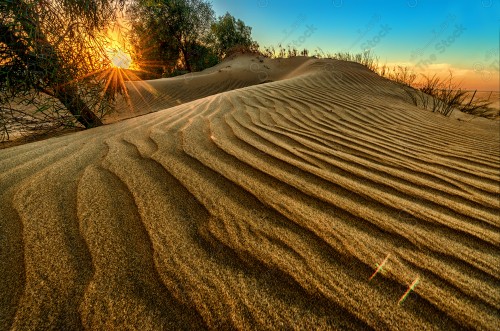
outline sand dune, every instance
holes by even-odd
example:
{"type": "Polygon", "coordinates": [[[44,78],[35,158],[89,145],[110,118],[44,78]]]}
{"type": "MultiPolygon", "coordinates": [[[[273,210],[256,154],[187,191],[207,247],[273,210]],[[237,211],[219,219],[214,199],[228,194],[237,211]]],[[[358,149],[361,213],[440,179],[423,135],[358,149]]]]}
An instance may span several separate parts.
{"type": "MultiPolygon", "coordinates": [[[[128,95],[118,97],[117,112],[111,114],[103,120],[107,123],[111,123],[128,118],[168,108],[216,94],[240,88],[283,79],[299,74],[309,58],[299,57],[283,60],[273,60],[262,56],[246,55],[232,57],[213,67],[200,72],[170,78],[145,81],[136,81],[126,82],[128,89],[128,95]]],[[[325,68],[330,69],[331,65],[325,68]]]]}
{"type": "Polygon", "coordinates": [[[398,330],[451,329],[497,329],[500,322],[500,248],[500,136],[499,121],[446,118],[412,106],[402,89],[355,63],[309,59],[252,61],[252,57],[243,57],[183,81],[181,77],[139,84],[131,95],[135,111],[157,112],[103,127],[0,151],[0,294],[0,329],[151,329],[387,329],[398,330]],[[267,64],[265,80],[261,70],[249,70],[252,63],[267,64]],[[412,282],[413,290],[398,304],[412,282]],[[384,259],[383,268],[372,276],[384,259]]]}

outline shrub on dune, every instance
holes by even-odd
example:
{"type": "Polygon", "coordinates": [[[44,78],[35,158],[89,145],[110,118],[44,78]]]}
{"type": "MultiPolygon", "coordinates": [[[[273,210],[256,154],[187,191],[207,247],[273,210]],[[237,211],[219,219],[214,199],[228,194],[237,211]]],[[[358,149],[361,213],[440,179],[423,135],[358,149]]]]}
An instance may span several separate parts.
{"type": "Polygon", "coordinates": [[[417,106],[421,105],[424,109],[429,109],[433,112],[439,113],[448,116],[455,110],[475,115],[480,115],[486,111],[491,102],[475,99],[476,91],[469,98],[469,92],[459,87],[461,86],[453,82],[453,76],[450,71],[448,78],[439,78],[435,73],[433,76],[423,75],[423,80],[420,84],[416,84],[417,89],[411,88],[411,86],[405,86],[404,89],[414,104],[417,106]]]}

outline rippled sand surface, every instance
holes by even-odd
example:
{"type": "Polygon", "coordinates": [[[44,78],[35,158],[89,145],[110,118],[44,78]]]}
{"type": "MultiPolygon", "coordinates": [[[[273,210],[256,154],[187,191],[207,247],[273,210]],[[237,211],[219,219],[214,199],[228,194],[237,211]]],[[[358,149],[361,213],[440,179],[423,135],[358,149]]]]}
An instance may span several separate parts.
{"type": "Polygon", "coordinates": [[[84,329],[88,330],[261,329],[382,329],[401,330],[452,329],[498,330],[500,302],[500,130],[498,121],[478,119],[467,121],[448,118],[414,107],[402,89],[356,63],[310,59],[269,63],[269,83],[259,84],[264,78],[248,58],[243,58],[241,65],[192,77],[195,89],[175,90],[178,107],[166,87],[172,80],[149,82],[156,92],[139,84],[131,96],[136,109],[147,107],[156,112],[94,129],[0,151],[0,330],[84,329]],[[217,82],[200,90],[209,75],[217,82]],[[194,101],[193,90],[203,91],[194,101]]]}

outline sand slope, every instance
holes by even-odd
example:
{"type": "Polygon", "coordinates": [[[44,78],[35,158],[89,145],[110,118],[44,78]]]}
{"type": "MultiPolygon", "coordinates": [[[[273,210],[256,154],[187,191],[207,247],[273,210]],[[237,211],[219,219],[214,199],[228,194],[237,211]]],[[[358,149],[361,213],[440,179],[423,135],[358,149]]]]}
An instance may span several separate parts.
{"type": "MultiPolygon", "coordinates": [[[[111,123],[128,118],[146,114],[216,94],[244,87],[280,80],[300,74],[307,66],[308,58],[301,57],[273,60],[265,57],[245,54],[228,58],[221,63],[203,71],[170,78],[145,81],[137,81],[125,82],[128,91],[126,96],[118,96],[117,112],[111,114],[104,118],[105,123],[111,123]]],[[[324,69],[333,70],[333,66],[329,63],[324,69]]],[[[123,77],[128,76],[125,71],[123,77]]]]}
{"type": "MultiPolygon", "coordinates": [[[[411,106],[401,88],[354,63],[299,58],[293,65],[273,62],[271,83],[250,86],[188,102],[178,106],[91,130],[0,151],[0,328],[4,330],[49,329],[245,329],[377,329],[408,330],[477,328],[493,330],[499,326],[500,245],[500,122],[449,119],[411,106]],[[419,281],[403,303],[397,303],[417,276],[419,281]],[[388,256],[384,268],[369,281],[377,266],[388,256]]],[[[251,63],[247,57],[240,68],[232,68],[232,77],[243,77],[251,63]]],[[[155,111],[164,101],[162,91],[149,101],[155,111]]],[[[140,97],[140,86],[131,103],[145,107],[149,102],[140,97]]],[[[166,88],[173,81],[159,80],[155,89],[166,88]]],[[[221,85],[214,84],[206,93],[217,92],[221,85]]],[[[228,87],[240,84],[227,78],[228,87]]],[[[223,74],[217,70],[199,76],[223,74]]],[[[172,91],[186,97],[186,92],[172,91]]]]}

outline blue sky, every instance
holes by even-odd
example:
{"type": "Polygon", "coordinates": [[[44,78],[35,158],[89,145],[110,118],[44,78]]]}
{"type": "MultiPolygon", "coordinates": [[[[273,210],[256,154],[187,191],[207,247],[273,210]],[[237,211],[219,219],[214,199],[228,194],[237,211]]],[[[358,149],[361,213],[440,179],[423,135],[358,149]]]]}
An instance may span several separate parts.
{"type": "Polygon", "coordinates": [[[464,87],[491,90],[499,90],[499,84],[500,0],[315,0],[212,0],[212,4],[217,16],[223,15],[227,11],[252,27],[252,36],[262,46],[292,45],[299,49],[306,48],[313,52],[320,49],[326,52],[350,51],[354,54],[370,48],[378,57],[381,64],[386,63],[390,65],[401,64],[410,66],[420,73],[447,73],[450,68],[461,81],[464,87]]]}

